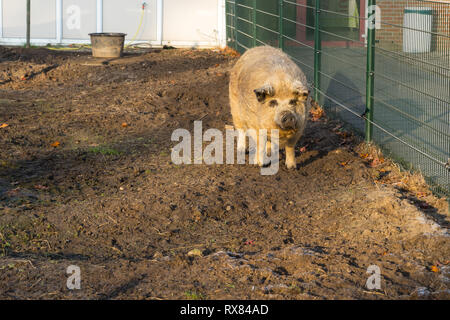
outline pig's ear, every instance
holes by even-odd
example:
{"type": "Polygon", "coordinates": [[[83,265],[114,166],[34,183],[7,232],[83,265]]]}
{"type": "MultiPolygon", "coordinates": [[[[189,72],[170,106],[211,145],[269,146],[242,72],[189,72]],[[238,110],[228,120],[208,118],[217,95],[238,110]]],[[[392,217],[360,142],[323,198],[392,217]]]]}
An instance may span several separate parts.
{"type": "Polygon", "coordinates": [[[273,96],[274,94],[274,88],[270,85],[265,85],[261,87],[254,90],[256,97],[259,102],[263,102],[266,98],[268,96],[273,96]]]}
{"type": "Polygon", "coordinates": [[[300,100],[306,100],[308,97],[310,91],[308,89],[303,83],[299,81],[295,81],[293,85],[294,89],[293,94],[300,100]]]}

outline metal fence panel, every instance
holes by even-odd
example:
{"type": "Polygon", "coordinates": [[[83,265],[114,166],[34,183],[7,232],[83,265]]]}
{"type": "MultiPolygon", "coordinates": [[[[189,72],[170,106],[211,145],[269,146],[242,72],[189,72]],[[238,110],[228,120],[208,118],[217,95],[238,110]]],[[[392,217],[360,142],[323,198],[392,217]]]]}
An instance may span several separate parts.
{"type": "Polygon", "coordinates": [[[442,3],[430,1],[403,1],[403,5],[394,0],[380,1],[378,3],[383,13],[383,8],[391,8],[390,15],[381,20],[381,29],[377,30],[378,40],[376,47],[377,64],[375,73],[377,90],[374,95],[374,122],[395,135],[404,142],[394,138],[378,128],[374,129],[374,140],[391,152],[394,157],[422,172],[435,187],[436,192],[449,195],[450,185],[450,175],[444,164],[450,156],[450,33],[450,3],[442,3]]]}

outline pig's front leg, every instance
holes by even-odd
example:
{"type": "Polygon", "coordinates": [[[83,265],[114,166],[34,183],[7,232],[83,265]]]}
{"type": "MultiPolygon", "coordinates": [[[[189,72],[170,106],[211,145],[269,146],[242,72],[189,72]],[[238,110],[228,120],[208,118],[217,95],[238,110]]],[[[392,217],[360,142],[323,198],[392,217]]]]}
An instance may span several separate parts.
{"type": "Polygon", "coordinates": [[[295,147],[293,146],[287,146],[285,147],[286,157],[286,165],[288,169],[295,169],[297,166],[295,158],[295,147]]]}
{"type": "Polygon", "coordinates": [[[270,156],[271,154],[271,149],[272,149],[271,145],[271,141],[267,140],[266,145],[266,152],[267,156],[270,156]]]}

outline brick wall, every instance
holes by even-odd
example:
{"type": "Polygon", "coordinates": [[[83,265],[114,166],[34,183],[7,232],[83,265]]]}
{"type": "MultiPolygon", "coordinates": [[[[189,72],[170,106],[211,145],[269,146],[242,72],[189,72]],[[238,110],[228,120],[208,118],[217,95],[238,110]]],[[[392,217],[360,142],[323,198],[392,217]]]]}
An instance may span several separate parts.
{"type": "MultiPolygon", "coordinates": [[[[381,10],[381,29],[377,31],[377,36],[378,46],[390,50],[401,51],[403,42],[403,30],[401,27],[403,23],[405,7],[425,7],[433,9],[433,32],[448,35],[450,34],[450,0],[421,1],[407,0],[377,0],[377,4],[381,10]]],[[[432,35],[432,51],[448,51],[450,44],[449,39],[441,36],[432,35]]]]}

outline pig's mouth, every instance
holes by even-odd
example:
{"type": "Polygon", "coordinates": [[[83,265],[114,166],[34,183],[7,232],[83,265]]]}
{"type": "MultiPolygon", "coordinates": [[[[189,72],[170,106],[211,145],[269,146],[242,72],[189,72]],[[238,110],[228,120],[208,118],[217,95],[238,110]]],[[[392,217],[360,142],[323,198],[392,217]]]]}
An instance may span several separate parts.
{"type": "Polygon", "coordinates": [[[289,111],[281,113],[280,114],[277,118],[276,122],[279,127],[283,130],[296,130],[298,127],[298,123],[297,118],[295,114],[289,111]]]}

